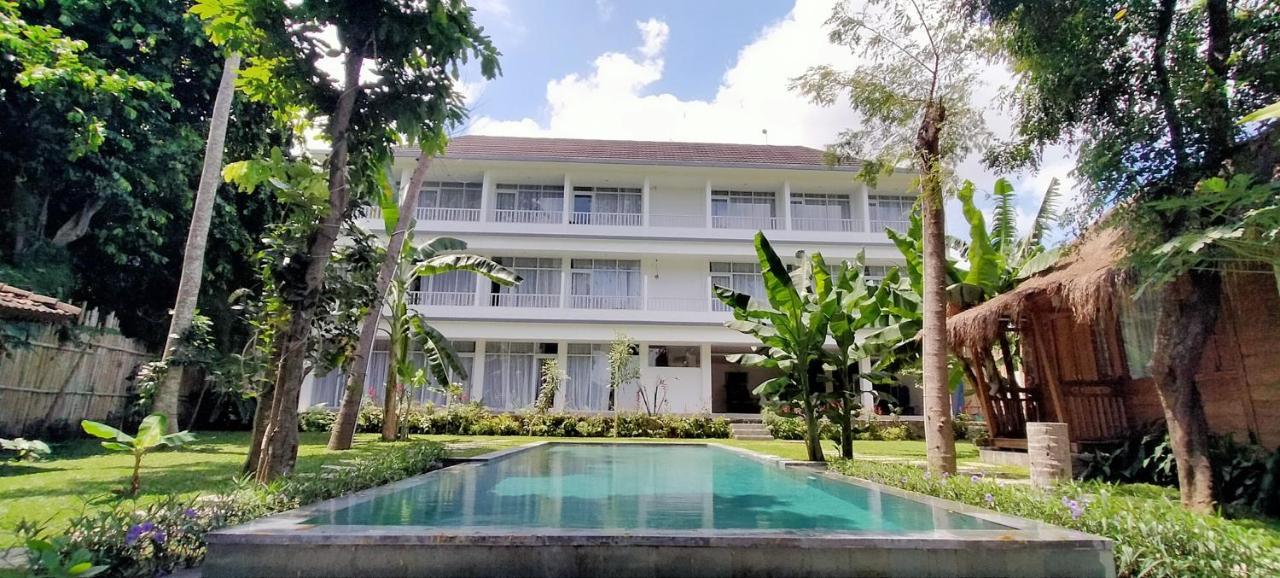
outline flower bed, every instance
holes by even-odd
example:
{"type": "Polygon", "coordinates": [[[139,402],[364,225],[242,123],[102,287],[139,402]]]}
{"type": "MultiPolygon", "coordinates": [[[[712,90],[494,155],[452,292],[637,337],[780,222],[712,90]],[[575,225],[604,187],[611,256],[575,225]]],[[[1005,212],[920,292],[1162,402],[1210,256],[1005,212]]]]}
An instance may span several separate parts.
{"type": "Polygon", "coordinates": [[[31,553],[28,571],[33,576],[87,575],[68,571],[77,565],[102,568],[100,576],[151,577],[200,564],[206,552],[205,537],[208,532],[307,504],[399,480],[437,468],[446,454],[445,446],[432,442],[419,442],[400,446],[390,446],[378,453],[351,460],[348,465],[319,474],[288,476],[266,487],[248,480],[231,492],[204,496],[191,500],[172,499],[139,507],[133,501],[121,502],[111,509],[83,515],[72,519],[66,535],[52,537],[37,523],[23,522],[19,530],[31,553]]]}
{"type": "Polygon", "coordinates": [[[1114,540],[1117,571],[1120,576],[1168,577],[1196,576],[1213,577],[1280,576],[1280,554],[1274,534],[1245,528],[1219,517],[1196,515],[1185,510],[1159,490],[1148,486],[1128,486],[1099,483],[1063,484],[1051,491],[1039,491],[1020,485],[1005,484],[982,475],[933,477],[916,466],[845,460],[833,463],[833,469],[844,474],[908,490],[1107,537],[1114,540]]]}

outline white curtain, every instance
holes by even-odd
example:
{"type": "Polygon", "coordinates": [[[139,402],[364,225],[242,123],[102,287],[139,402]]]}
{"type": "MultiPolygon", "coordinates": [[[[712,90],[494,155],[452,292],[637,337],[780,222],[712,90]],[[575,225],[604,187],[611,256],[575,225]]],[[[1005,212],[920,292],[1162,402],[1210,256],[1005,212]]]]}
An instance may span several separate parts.
{"type": "Polygon", "coordinates": [[[371,352],[369,365],[365,381],[365,394],[370,400],[379,405],[384,403],[383,398],[385,391],[388,374],[389,356],[388,350],[375,350],[371,352]]]}
{"type": "Polygon", "coordinates": [[[537,368],[533,343],[490,342],[486,345],[484,391],[482,397],[483,404],[491,409],[512,410],[527,408],[533,404],[537,389],[537,368]]]}
{"type": "Polygon", "coordinates": [[[573,259],[572,264],[571,296],[594,296],[619,298],[599,300],[603,308],[625,308],[637,306],[641,291],[640,261],[628,260],[611,260],[573,259]]]}
{"type": "Polygon", "coordinates": [[[1159,291],[1147,291],[1137,300],[1123,299],[1120,314],[1122,337],[1129,374],[1133,378],[1149,377],[1148,367],[1154,346],[1156,320],[1159,309],[1159,291]]]}
{"type": "Polygon", "coordinates": [[[565,408],[573,410],[608,411],[608,377],[607,344],[570,344],[568,354],[567,381],[565,385],[565,408]]]}

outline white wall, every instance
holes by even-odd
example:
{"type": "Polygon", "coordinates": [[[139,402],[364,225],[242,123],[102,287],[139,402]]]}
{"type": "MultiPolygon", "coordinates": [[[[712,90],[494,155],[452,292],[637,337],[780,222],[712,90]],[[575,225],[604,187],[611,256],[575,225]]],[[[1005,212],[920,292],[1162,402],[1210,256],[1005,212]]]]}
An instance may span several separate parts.
{"type": "Polygon", "coordinates": [[[650,184],[650,208],[651,214],[664,215],[686,215],[705,216],[707,209],[705,186],[669,185],[655,182],[650,184]]]}

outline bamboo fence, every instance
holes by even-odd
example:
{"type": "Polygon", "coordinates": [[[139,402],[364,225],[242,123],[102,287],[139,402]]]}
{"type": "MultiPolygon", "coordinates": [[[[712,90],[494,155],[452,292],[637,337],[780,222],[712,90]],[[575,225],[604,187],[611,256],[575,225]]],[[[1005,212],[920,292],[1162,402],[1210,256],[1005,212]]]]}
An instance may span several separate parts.
{"type": "Polygon", "coordinates": [[[130,382],[140,365],[156,357],[138,342],[111,331],[116,325],[111,317],[99,322],[96,314],[89,312],[82,317],[83,326],[76,341],[59,342],[57,327],[47,326],[34,332],[29,345],[0,358],[0,436],[37,436],[58,428],[75,427],[82,419],[120,421],[125,413],[130,382]]]}

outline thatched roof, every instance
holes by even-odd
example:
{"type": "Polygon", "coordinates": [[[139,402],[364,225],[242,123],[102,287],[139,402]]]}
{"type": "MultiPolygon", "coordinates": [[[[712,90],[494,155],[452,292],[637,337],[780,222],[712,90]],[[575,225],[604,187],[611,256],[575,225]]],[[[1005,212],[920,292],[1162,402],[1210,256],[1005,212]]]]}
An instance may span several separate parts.
{"type": "Polygon", "coordinates": [[[1124,277],[1124,270],[1117,265],[1124,256],[1122,233],[1111,226],[1090,230],[1054,266],[1022,282],[1016,289],[998,296],[984,303],[950,317],[947,322],[948,337],[951,347],[961,351],[976,352],[994,343],[1011,319],[1017,319],[1030,308],[1068,308],[1080,322],[1091,322],[1102,313],[1112,311],[1124,277]]]}
{"type": "Polygon", "coordinates": [[[81,313],[81,308],[62,302],[54,298],[38,294],[6,284],[0,283],[0,319],[13,319],[56,324],[74,322],[81,313]]]}

